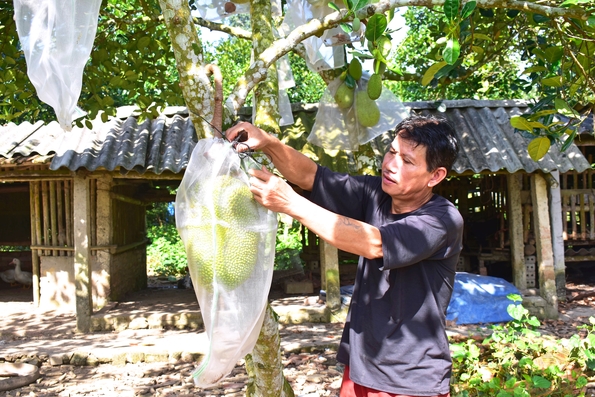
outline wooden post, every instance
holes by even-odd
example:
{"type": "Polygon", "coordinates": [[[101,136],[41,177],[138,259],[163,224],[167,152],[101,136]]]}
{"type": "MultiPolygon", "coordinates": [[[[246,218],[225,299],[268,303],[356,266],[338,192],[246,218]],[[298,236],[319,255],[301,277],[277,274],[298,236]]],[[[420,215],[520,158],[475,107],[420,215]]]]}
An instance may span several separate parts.
{"type": "MultiPolygon", "coordinates": [[[[564,300],[566,296],[565,279],[564,241],[562,234],[562,207],[560,185],[560,176],[559,171],[555,170],[549,174],[548,185],[550,204],[550,216],[552,232],[553,263],[555,275],[555,280],[558,298],[564,300]]],[[[585,231],[586,224],[581,226],[585,231]]]]}
{"type": "Polygon", "coordinates": [[[510,248],[511,252],[510,258],[513,271],[513,284],[520,290],[527,289],[526,268],[524,258],[523,213],[521,194],[522,185],[521,176],[517,174],[507,174],[508,212],[510,248]]]}
{"type": "Polygon", "coordinates": [[[322,286],[326,292],[326,306],[332,311],[339,310],[341,306],[340,283],[338,257],[338,252],[337,248],[327,243],[321,239],[320,242],[320,250],[321,274],[324,273],[324,283],[322,286]]]}
{"type": "MultiPolygon", "coordinates": [[[[31,245],[38,245],[40,242],[40,230],[37,226],[39,222],[39,209],[38,211],[39,203],[39,182],[29,182],[30,204],[31,232],[31,245]]],[[[40,267],[38,250],[33,249],[31,250],[32,256],[32,263],[33,285],[32,283],[34,306],[39,307],[40,305],[40,267]]]]}
{"type": "MultiPolygon", "coordinates": [[[[100,246],[110,246],[112,243],[112,201],[110,195],[112,184],[112,178],[109,176],[104,176],[96,180],[96,209],[97,213],[95,218],[96,224],[96,244],[100,246]]],[[[111,282],[110,278],[111,270],[111,260],[113,255],[108,249],[96,251],[96,258],[98,282],[103,285],[102,292],[97,291],[96,296],[95,308],[99,308],[105,306],[109,300],[111,292],[111,282]]]]}
{"type": "Polygon", "coordinates": [[[558,304],[554,266],[552,238],[549,215],[548,194],[546,181],[543,175],[539,173],[535,173],[531,179],[531,196],[533,208],[534,230],[537,250],[536,255],[539,278],[539,286],[540,296],[546,301],[546,305],[544,313],[546,319],[558,319],[558,304]]]}
{"type": "Polygon", "coordinates": [[[91,285],[90,253],[89,236],[90,229],[89,220],[90,196],[89,180],[81,176],[77,175],[74,179],[73,184],[73,191],[74,201],[76,204],[73,208],[74,230],[74,274],[76,302],[76,331],[83,333],[89,332],[91,328],[92,300],[91,285]]]}

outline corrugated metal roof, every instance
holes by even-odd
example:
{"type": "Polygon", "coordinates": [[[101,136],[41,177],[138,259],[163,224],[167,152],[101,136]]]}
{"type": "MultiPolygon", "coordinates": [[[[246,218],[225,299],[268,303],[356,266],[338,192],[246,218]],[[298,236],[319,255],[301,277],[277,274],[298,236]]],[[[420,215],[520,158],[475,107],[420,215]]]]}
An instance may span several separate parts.
{"type": "MultiPolygon", "coordinates": [[[[55,170],[64,167],[72,171],[84,168],[90,171],[105,169],[111,171],[117,169],[160,174],[166,170],[177,174],[186,167],[196,140],[194,128],[189,118],[182,115],[180,109],[176,109],[175,114],[165,114],[138,124],[136,118],[113,119],[105,123],[95,121],[92,129],[74,127],[72,131],[65,133],[55,121],[45,125],[41,122],[34,123],[10,124],[0,127],[0,163],[12,163],[17,157],[47,156],[52,154],[50,169],[55,170]]],[[[485,101],[463,100],[461,101],[421,102],[404,103],[407,107],[417,113],[443,116],[453,124],[462,142],[462,149],[454,168],[457,173],[489,171],[493,172],[502,171],[515,172],[521,170],[532,172],[539,170],[547,172],[557,169],[562,173],[573,169],[582,172],[591,166],[574,144],[563,154],[554,146],[543,159],[536,163],[527,154],[528,140],[514,131],[509,122],[510,115],[520,114],[527,110],[527,104],[519,101],[485,101]]],[[[306,110],[297,104],[293,110],[306,110]]],[[[308,105],[307,110],[312,110],[312,106],[308,105]]]]}
{"type": "Polygon", "coordinates": [[[537,162],[533,161],[528,154],[527,147],[530,140],[519,133],[510,125],[510,117],[521,114],[528,110],[528,105],[523,101],[494,101],[461,100],[455,101],[406,103],[408,107],[421,114],[430,114],[443,117],[449,120],[457,133],[462,144],[459,156],[453,167],[454,171],[460,174],[470,171],[477,173],[488,170],[494,172],[505,170],[511,173],[523,170],[529,173],[539,170],[550,172],[556,169],[563,173],[572,170],[580,172],[590,168],[590,164],[585,158],[577,146],[573,144],[564,152],[560,151],[561,144],[554,144],[543,158],[537,162]]]}

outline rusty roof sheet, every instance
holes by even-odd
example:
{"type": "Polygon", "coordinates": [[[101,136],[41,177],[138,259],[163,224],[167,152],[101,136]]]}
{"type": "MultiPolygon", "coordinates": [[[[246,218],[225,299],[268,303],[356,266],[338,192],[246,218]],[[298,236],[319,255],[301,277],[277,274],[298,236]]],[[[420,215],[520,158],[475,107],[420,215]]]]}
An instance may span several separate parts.
{"type": "MultiPolygon", "coordinates": [[[[55,170],[64,167],[72,171],[84,168],[90,171],[101,169],[161,173],[167,170],[177,174],[185,169],[196,141],[195,131],[189,118],[179,108],[172,112],[138,124],[136,117],[115,118],[105,123],[94,121],[92,129],[74,127],[70,132],[63,131],[57,122],[46,124],[39,121],[35,123],[10,124],[0,127],[0,164],[11,163],[17,157],[48,156],[46,162],[51,160],[50,169],[55,170]]],[[[441,115],[453,124],[462,142],[462,149],[453,169],[459,174],[503,171],[514,172],[522,170],[530,173],[539,170],[549,172],[556,169],[563,173],[571,170],[584,171],[591,166],[574,144],[565,152],[561,152],[555,144],[545,157],[537,163],[531,160],[527,152],[527,145],[529,141],[511,127],[509,121],[510,116],[523,113],[528,108],[526,103],[519,101],[493,101],[459,100],[455,101],[403,103],[414,113],[441,115]]],[[[308,111],[315,117],[317,107],[310,105],[294,105],[294,111],[308,111]]]]}

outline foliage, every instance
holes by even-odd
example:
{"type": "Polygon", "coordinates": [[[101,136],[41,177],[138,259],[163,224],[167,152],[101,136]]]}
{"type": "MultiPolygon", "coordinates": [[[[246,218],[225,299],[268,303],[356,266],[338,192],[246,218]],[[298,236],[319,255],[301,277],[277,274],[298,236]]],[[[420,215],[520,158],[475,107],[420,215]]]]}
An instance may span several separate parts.
{"type": "Polygon", "coordinates": [[[285,270],[294,269],[298,266],[302,267],[302,262],[299,255],[302,251],[302,246],[301,233],[302,227],[300,223],[292,219],[290,223],[281,223],[277,233],[276,240],[275,270],[285,270]]]}
{"type": "MultiPolygon", "coordinates": [[[[584,390],[588,377],[593,376],[592,360],[595,346],[593,332],[595,319],[591,318],[588,338],[582,339],[576,335],[569,340],[558,340],[541,336],[536,329],[541,323],[520,304],[511,304],[507,309],[513,320],[506,324],[493,326],[491,335],[481,342],[470,339],[463,342],[451,344],[453,363],[453,369],[451,393],[452,397],[483,396],[510,397],[550,396],[559,397],[584,395],[584,390]]],[[[508,298],[517,303],[522,300],[521,296],[512,294],[508,298]]]]}
{"type": "MultiPolygon", "coordinates": [[[[180,277],[186,275],[187,259],[183,243],[176,229],[173,204],[169,203],[156,203],[147,212],[147,236],[151,241],[147,248],[147,264],[149,272],[156,275],[180,277]]],[[[302,250],[301,231],[301,224],[294,220],[288,223],[280,223],[277,233],[276,242],[275,270],[286,270],[295,268],[302,265],[300,254],[302,250]]]]}
{"type": "Polygon", "coordinates": [[[442,47],[436,37],[441,34],[442,13],[432,9],[410,8],[402,15],[409,29],[407,35],[399,47],[395,49],[389,68],[396,72],[392,75],[395,80],[403,77],[403,81],[390,80],[385,83],[403,101],[454,99],[528,99],[536,95],[522,75],[520,57],[513,52],[503,51],[494,52],[483,57],[469,56],[465,57],[458,68],[444,68],[435,62],[436,58],[440,58],[442,47]],[[407,70],[413,73],[418,70],[426,70],[425,78],[431,80],[427,82],[413,74],[409,80],[407,70]]]}
{"type": "Polygon", "coordinates": [[[186,275],[187,259],[184,246],[176,229],[172,203],[156,203],[147,212],[147,236],[151,241],[147,248],[147,264],[149,272],[157,275],[172,276],[181,276],[186,275]]]}

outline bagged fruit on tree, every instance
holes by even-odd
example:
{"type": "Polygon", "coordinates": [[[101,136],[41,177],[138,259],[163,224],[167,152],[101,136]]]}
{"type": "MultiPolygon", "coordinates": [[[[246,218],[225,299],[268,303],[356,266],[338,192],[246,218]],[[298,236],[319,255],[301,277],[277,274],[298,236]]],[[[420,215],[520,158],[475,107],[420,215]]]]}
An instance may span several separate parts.
{"type": "Polygon", "coordinates": [[[344,74],[329,83],[319,103],[318,111],[310,134],[307,141],[328,150],[356,151],[359,147],[395,127],[400,121],[409,116],[409,111],[390,90],[382,87],[382,77],[378,74],[370,74],[362,71],[360,62],[354,59],[349,65],[347,70],[344,74]]]}
{"type": "Polygon", "coordinates": [[[194,148],[176,197],[175,208],[176,226],[184,244],[188,259],[188,266],[209,341],[208,352],[193,375],[197,386],[204,387],[214,385],[231,372],[237,361],[252,351],[258,337],[262,323],[273,273],[277,224],[277,215],[258,204],[249,189],[249,181],[245,169],[260,166],[249,156],[240,159],[230,143],[220,138],[201,139],[194,148]]]}

